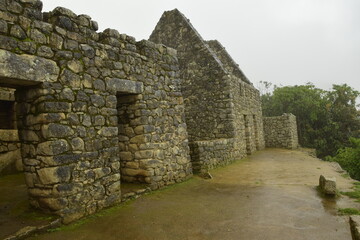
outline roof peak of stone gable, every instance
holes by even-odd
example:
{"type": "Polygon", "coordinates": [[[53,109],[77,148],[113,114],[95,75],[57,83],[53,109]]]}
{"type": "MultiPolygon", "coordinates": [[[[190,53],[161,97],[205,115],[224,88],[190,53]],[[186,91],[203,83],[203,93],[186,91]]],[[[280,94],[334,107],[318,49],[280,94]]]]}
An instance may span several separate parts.
{"type": "MultiPolygon", "coordinates": [[[[211,40],[209,41],[205,40],[195,28],[190,21],[179,9],[175,8],[176,9],[166,11],[163,13],[153,33],[160,30],[164,25],[168,25],[172,27],[171,31],[177,31],[183,27],[187,27],[191,31],[192,31],[199,41],[198,42],[208,53],[212,59],[216,62],[218,66],[225,74],[229,75],[233,75],[239,78],[244,82],[251,84],[251,83],[240,69],[238,64],[234,61],[230,54],[228,53],[220,42],[216,40],[211,40]]],[[[174,45],[169,47],[175,47],[174,45]]],[[[150,39],[153,37],[151,35],[150,39]]]]}
{"type": "Polygon", "coordinates": [[[207,40],[205,41],[209,46],[215,53],[225,67],[226,69],[239,78],[243,81],[247,83],[252,84],[251,83],[242,71],[239,66],[231,56],[226,49],[219,41],[215,39],[216,40],[207,40]]]}

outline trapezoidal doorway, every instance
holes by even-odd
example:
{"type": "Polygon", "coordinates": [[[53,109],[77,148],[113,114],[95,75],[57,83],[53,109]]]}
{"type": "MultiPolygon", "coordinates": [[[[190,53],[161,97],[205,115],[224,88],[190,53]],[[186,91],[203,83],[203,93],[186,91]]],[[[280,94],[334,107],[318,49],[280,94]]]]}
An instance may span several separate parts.
{"type": "Polygon", "coordinates": [[[117,94],[118,124],[120,160],[121,180],[121,189],[122,195],[140,190],[145,189],[150,181],[148,172],[139,156],[147,141],[146,137],[144,135],[144,124],[147,119],[143,114],[144,110],[141,110],[138,101],[141,95],[131,94],[117,94]]]}

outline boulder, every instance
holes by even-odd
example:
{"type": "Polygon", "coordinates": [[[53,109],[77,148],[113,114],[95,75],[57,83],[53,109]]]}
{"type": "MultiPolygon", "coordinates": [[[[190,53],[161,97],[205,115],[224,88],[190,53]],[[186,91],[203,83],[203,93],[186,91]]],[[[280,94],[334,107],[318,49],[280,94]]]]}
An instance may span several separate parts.
{"type": "Polygon", "coordinates": [[[332,177],[326,177],[322,175],[321,175],[319,179],[319,185],[320,189],[324,194],[331,195],[336,195],[337,190],[336,187],[336,178],[332,177]]]}

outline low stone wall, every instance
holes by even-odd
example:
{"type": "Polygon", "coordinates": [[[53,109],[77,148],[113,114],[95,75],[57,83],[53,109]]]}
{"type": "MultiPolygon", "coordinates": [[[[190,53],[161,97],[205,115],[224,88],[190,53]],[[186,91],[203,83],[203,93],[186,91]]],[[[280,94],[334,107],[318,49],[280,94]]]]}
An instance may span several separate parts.
{"type": "Polygon", "coordinates": [[[22,162],[20,149],[21,145],[19,141],[18,132],[17,130],[4,130],[0,129],[0,175],[9,174],[7,173],[12,173],[23,170],[22,166],[22,162]]]}
{"type": "Polygon", "coordinates": [[[234,145],[236,141],[234,138],[229,139],[220,139],[204,141],[196,141],[189,143],[190,148],[190,152],[193,168],[194,173],[199,173],[205,172],[218,166],[226,165],[235,160],[243,157],[240,152],[240,151],[236,149],[234,145]]]}
{"type": "Polygon", "coordinates": [[[285,148],[290,149],[294,149],[299,146],[298,141],[296,118],[293,114],[283,114],[282,116],[272,117],[264,117],[263,120],[265,140],[265,146],[268,147],[285,148]]]}

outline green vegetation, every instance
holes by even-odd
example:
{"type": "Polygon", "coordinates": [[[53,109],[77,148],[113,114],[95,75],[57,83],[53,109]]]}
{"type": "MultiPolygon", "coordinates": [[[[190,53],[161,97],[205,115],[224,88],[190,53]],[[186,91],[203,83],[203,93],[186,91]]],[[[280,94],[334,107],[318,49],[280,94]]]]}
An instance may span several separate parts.
{"type": "Polygon", "coordinates": [[[355,179],[360,179],[360,139],[358,138],[350,138],[350,146],[339,149],[337,154],[333,157],[328,157],[325,159],[332,161],[338,162],[343,168],[347,170],[350,176],[355,179]]]}
{"type": "Polygon", "coordinates": [[[360,211],[358,209],[352,208],[342,208],[338,209],[339,214],[344,215],[360,215],[360,211]]]}
{"type": "MultiPolygon", "coordinates": [[[[286,113],[293,113],[297,118],[299,141],[300,145],[304,147],[313,148],[317,149],[317,156],[324,159],[338,162],[353,178],[360,179],[360,112],[356,107],[356,99],[360,96],[360,92],[345,84],[341,85],[333,85],[331,92],[316,88],[313,84],[309,84],[297,86],[275,87],[271,94],[269,91],[261,96],[264,116],[277,116],[286,113]]],[[[267,82],[262,82],[267,90],[272,86],[267,82]]]]}
{"type": "Polygon", "coordinates": [[[360,182],[355,182],[357,183],[354,183],[353,191],[349,192],[341,192],[342,195],[345,195],[351,198],[357,199],[357,202],[360,202],[360,182]]]}

